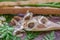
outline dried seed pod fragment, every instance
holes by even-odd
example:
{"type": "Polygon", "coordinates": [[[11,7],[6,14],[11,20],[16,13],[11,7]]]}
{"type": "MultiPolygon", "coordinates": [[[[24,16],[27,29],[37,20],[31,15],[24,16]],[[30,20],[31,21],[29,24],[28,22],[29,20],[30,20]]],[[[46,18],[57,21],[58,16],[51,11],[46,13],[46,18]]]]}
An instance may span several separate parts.
{"type": "Polygon", "coordinates": [[[35,24],[32,22],[33,23],[29,23],[28,26],[29,28],[33,28],[35,24]]]}
{"type": "Polygon", "coordinates": [[[32,19],[33,14],[28,11],[27,10],[27,14],[24,16],[23,20],[28,20],[32,19]]]}
{"type": "Polygon", "coordinates": [[[22,20],[22,17],[17,16],[13,16],[15,17],[11,20],[10,25],[15,26],[18,22],[22,20]]]}
{"type": "Polygon", "coordinates": [[[26,32],[24,30],[16,29],[18,30],[14,30],[13,35],[16,35],[18,37],[24,36],[22,35],[26,32]]]}
{"type": "Polygon", "coordinates": [[[38,20],[37,20],[38,22],[36,22],[34,20],[36,20],[35,18],[34,20],[30,20],[27,22],[27,25],[25,30],[27,30],[27,31],[49,31],[49,30],[59,30],[60,29],[60,25],[56,23],[53,22],[47,19],[49,19],[43,16],[41,16],[40,18],[38,18],[38,20]],[[35,25],[34,24],[32,26],[30,25],[30,23],[35,23],[35,25]],[[31,29],[30,26],[31,26],[31,29]],[[28,25],[29,25],[29,26],[28,25]],[[32,27],[33,26],[33,27],[32,27]]]}
{"type": "Polygon", "coordinates": [[[22,18],[23,17],[15,16],[14,15],[14,19],[17,21],[20,21],[22,18]]]}
{"type": "Polygon", "coordinates": [[[38,23],[37,22],[35,19],[31,19],[33,20],[28,21],[26,25],[25,27],[24,25],[24,29],[28,31],[28,30],[31,31],[32,31],[33,28],[37,26],[38,23]]]}

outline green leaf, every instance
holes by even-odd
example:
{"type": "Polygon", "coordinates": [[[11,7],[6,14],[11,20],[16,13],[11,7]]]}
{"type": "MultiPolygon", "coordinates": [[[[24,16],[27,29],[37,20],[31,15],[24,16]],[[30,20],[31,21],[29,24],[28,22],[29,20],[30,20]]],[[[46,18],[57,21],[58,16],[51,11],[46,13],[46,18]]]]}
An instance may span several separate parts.
{"type": "Polygon", "coordinates": [[[32,40],[40,34],[40,32],[26,32],[27,34],[24,40],[32,40]]]}
{"type": "Polygon", "coordinates": [[[19,40],[21,39],[13,35],[13,32],[14,28],[9,26],[9,25],[4,24],[4,26],[2,27],[0,27],[0,39],[5,40],[19,40]]]}
{"type": "Polygon", "coordinates": [[[54,35],[54,31],[50,31],[52,32],[48,34],[45,35],[47,36],[44,36],[43,40],[54,40],[55,39],[54,35]]]}
{"type": "Polygon", "coordinates": [[[10,31],[13,31],[14,29],[15,28],[11,27],[7,29],[10,31]]]}
{"type": "Polygon", "coordinates": [[[4,38],[6,36],[7,32],[4,32],[4,33],[0,35],[0,38],[4,38]]]}
{"type": "Polygon", "coordinates": [[[7,29],[4,29],[0,32],[4,32],[8,30],[7,29]]]}
{"type": "Polygon", "coordinates": [[[9,40],[9,35],[7,33],[6,38],[6,40],[9,40]]]}
{"type": "Polygon", "coordinates": [[[45,40],[49,40],[49,38],[44,36],[45,40]]]}

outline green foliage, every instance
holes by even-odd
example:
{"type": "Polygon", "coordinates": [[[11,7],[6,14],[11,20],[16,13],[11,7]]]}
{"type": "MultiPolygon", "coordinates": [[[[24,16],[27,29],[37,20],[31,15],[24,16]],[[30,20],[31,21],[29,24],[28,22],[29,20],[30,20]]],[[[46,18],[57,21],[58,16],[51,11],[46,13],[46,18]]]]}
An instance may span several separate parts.
{"type": "Polygon", "coordinates": [[[13,32],[14,28],[9,26],[7,26],[9,25],[5,23],[3,26],[0,26],[0,40],[20,40],[20,38],[13,35],[13,32]]]}
{"type": "Polygon", "coordinates": [[[38,4],[33,4],[21,5],[19,6],[29,6],[40,7],[51,7],[60,8],[60,2],[48,2],[50,3],[46,3],[38,4]]]}
{"type": "Polygon", "coordinates": [[[43,40],[54,40],[55,39],[54,35],[54,31],[50,32],[52,33],[46,34],[46,36],[44,36],[43,40]]]}
{"type": "Polygon", "coordinates": [[[32,40],[40,34],[40,32],[26,32],[27,34],[25,38],[25,40],[32,40]]]}
{"type": "Polygon", "coordinates": [[[6,18],[6,22],[10,22],[11,20],[15,15],[11,14],[1,14],[0,16],[2,16],[6,18]]]}

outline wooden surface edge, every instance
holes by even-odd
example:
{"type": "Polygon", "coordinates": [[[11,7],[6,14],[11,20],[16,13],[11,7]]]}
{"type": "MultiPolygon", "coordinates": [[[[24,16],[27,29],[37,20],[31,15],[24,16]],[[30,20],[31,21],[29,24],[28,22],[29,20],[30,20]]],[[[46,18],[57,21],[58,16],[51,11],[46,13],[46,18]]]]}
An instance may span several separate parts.
{"type": "Polygon", "coordinates": [[[58,8],[53,8],[41,7],[21,7],[17,8],[13,7],[7,7],[3,8],[0,8],[0,14],[21,14],[19,13],[25,14],[27,10],[28,10],[33,13],[36,14],[60,14],[60,9],[58,8]]]}

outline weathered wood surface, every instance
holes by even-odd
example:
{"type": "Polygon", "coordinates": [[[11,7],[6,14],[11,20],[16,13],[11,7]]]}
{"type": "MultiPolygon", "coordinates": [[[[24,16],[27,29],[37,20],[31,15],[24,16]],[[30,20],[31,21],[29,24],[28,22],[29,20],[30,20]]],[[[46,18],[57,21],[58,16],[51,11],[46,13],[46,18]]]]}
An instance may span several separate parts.
{"type": "Polygon", "coordinates": [[[45,7],[17,7],[19,8],[11,7],[2,7],[4,8],[0,8],[0,14],[20,14],[21,13],[25,14],[27,10],[28,10],[33,13],[36,14],[60,14],[60,9],[59,8],[55,8],[45,7]]]}

